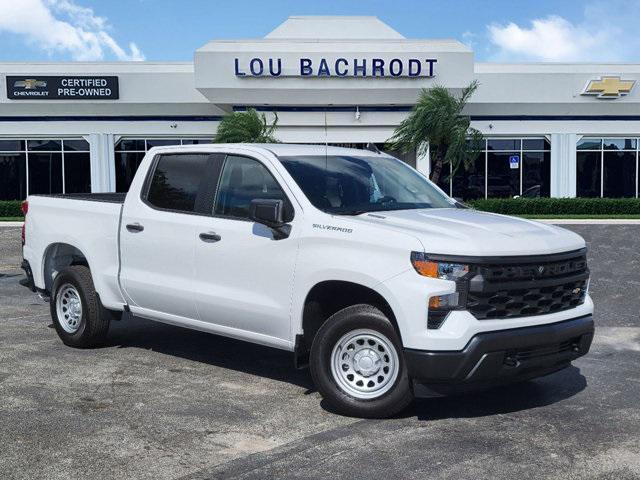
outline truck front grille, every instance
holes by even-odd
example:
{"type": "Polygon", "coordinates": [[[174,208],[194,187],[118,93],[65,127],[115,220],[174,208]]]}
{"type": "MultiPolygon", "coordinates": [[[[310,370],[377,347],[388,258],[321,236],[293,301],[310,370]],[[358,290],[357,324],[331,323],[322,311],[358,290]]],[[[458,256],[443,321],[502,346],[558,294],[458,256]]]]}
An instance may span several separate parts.
{"type": "Polygon", "coordinates": [[[589,273],[586,260],[586,252],[582,250],[571,254],[551,255],[547,257],[537,257],[535,262],[508,262],[508,257],[500,259],[500,263],[486,263],[473,265],[468,279],[466,297],[466,308],[478,319],[499,319],[546,314],[571,309],[585,302],[589,273]]]}
{"type": "Polygon", "coordinates": [[[574,308],[584,302],[586,290],[586,281],[572,282],[538,288],[520,289],[511,290],[507,289],[494,292],[470,292],[467,299],[467,308],[477,319],[508,318],[522,316],[540,315],[574,308]]]}

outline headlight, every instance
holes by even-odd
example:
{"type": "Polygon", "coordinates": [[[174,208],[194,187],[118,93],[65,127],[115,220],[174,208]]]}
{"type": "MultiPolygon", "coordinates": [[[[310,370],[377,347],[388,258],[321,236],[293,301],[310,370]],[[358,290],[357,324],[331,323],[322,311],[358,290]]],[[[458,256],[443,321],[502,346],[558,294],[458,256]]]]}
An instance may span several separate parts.
{"type": "Polygon", "coordinates": [[[416,271],[420,274],[428,277],[454,281],[466,275],[469,271],[469,265],[463,264],[428,260],[427,255],[421,252],[411,252],[411,262],[416,271]]]}
{"type": "Polygon", "coordinates": [[[429,259],[425,253],[419,252],[411,252],[411,262],[416,271],[423,276],[456,282],[456,292],[442,295],[430,296],[428,302],[428,329],[438,329],[446,319],[451,310],[463,308],[466,297],[462,298],[458,290],[458,280],[463,279],[470,271],[469,265],[444,261],[437,261],[429,259]]]}

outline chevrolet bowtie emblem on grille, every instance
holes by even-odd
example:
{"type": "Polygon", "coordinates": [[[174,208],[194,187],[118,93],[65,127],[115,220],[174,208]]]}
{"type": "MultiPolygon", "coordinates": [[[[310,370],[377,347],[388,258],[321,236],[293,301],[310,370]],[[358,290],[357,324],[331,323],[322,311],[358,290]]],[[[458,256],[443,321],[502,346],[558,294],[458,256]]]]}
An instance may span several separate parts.
{"type": "Polygon", "coordinates": [[[614,99],[629,94],[634,86],[635,82],[634,80],[623,80],[618,76],[604,76],[599,79],[590,81],[584,90],[583,95],[595,95],[599,98],[604,99],[614,99]]]}
{"type": "Polygon", "coordinates": [[[19,88],[23,88],[29,90],[40,88],[44,88],[47,86],[47,82],[45,81],[33,79],[27,79],[23,80],[14,82],[14,87],[19,88]]]}
{"type": "Polygon", "coordinates": [[[573,294],[579,294],[581,292],[581,288],[579,287],[575,288],[572,291],[573,294]]]}

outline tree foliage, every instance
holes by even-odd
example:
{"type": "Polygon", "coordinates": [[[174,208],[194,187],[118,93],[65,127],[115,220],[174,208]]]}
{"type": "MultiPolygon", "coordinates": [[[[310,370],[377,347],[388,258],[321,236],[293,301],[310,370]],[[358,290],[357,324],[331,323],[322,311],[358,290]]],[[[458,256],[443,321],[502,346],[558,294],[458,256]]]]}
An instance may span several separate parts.
{"type": "Polygon", "coordinates": [[[433,163],[431,174],[431,181],[437,182],[440,178],[443,165],[451,163],[454,173],[461,166],[468,168],[476,159],[482,148],[482,136],[480,132],[470,127],[470,117],[461,114],[463,109],[470,98],[478,87],[478,81],[473,81],[468,87],[464,88],[459,96],[454,96],[444,87],[438,86],[428,89],[423,89],[417,103],[408,116],[396,129],[392,138],[388,140],[390,148],[404,152],[417,151],[418,155],[424,155],[428,147],[433,163]]]}
{"type": "Polygon", "coordinates": [[[214,143],[278,143],[278,140],[274,137],[274,133],[277,127],[278,118],[276,113],[273,124],[269,124],[264,113],[259,113],[254,109],[249,109],[244,112],[234,112],[224,117],[219,126],[216,134],[214,138],[214,143]]]}

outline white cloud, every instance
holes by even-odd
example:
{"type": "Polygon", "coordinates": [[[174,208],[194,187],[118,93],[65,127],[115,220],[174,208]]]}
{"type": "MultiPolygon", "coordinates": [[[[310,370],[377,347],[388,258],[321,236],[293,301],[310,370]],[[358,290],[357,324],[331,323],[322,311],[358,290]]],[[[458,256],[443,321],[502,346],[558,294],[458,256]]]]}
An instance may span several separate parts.
{"type": "Polygon", "coordinates": [[[610,0],[606,2],[591,2],[585,6],[582,19],[578,22],[572,22],[560,16],[554,15],[532,20],[528,26],[521,26],[514,23],[500,24],[492,24],[487,27],[490,43],[491,60],[501,61],[638,61],[640,57],[638,53],[640,45],[640,39],[637,33],[637,19],[640,12],[640,0],[610,0]]]}
{"type": "Polygon", "coordinates": [[[95,15],[92,9],[75,4],[72,0],[0,0],[0,31],[23,36],[30,45],[43,49],[50,55],[57,53],[68,54],[73,60],[84,61],[102,60],[106,58],[114,58],[118,60],[144,60],[144,55],[134,42],[129,43],[127,51],[107,32],[110,28],[106,19],[95,15]]]}
{"type": "Polygon", "coordinates": [[[462,42],[471,49],[475,49],[477,45],[477,43],[478,35],[470,31],[465,31],[462,35],[462,42]]]}

